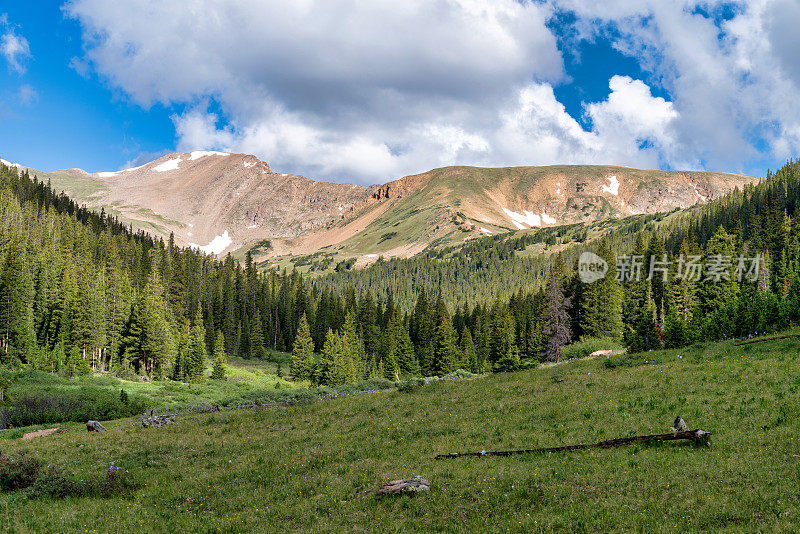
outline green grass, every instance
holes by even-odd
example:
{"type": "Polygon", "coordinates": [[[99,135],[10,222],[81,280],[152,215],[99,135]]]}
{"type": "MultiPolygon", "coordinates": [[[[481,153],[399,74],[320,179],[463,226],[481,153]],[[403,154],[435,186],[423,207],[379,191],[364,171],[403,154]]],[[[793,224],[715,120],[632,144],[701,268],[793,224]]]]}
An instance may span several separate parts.
{"type": "Polygon", "coordinates": [[[72,176],[65,174],[56,172],[52,173],[43,173],[37,170],[35,173],[41,181],[45,182],[50,181],[54,190],[58,192],[67,191],[71,197],[77,201],[87,202],[92,196],[102,192],[108,191],[108,188],[99,180],[90,176],[72,176]]]}
{"type": "Polygon", "coordinates": [[[0,495],[0,513],[9,531],[60,532],[96,529],[105,532],[322,531],[667,532],[796,532],[800,516],[800,444],[797,432],[800,409],[799,340],[789,340],[738,347],[729,342],[687,349],[584,360],[536,370],[426,385],[412,392],[372,393],[277,409],[232,411],[183,417],[176,426],[141,430],[130,420],[109,421],[107,433],[90,435],[79,429],[35,441],[3,440],[2,454],[23,450],[85,476],[101,472],[112,462],[132,472],[140,487],[129,496],[70,498],[62,500],[24,500],[15,493],[0,495]],[[616,437],[665,432],[679,413],[691,427],[713,432],[711,449],[677,443],[553,454],[434,461],[432,456],[441,452],[514,449],[594,442],[616,437]],[[357,495],[388,480],[420,474],[432,480],[431,492],[417,496],[379,499],[357,495]]]}
{"type": "MultiPolygon", "coordinates": [[[[275,353],[271,360],[249,360],[233,358],[229,361],[225,381],[207,380],[196,383],[189,383],[167,380],[148,382],[120,379],[112,376],[97,374],[81,377],[71,378],[35,371],[24,371],[11,375],[12,383],[8,393],[11,402],[35,393],[48,393],[55,396],[73,397],[83,391],[109,392],[118,395],[122,389],[132,398],[142,402],[147,408],[171,410],[202,402],[217,403],[261,391],[288,390],[300,388],[302,384],[295,384],[277,376],[278,360],[284,377],[289,373],[289,354],[275,353]]],[[[210,362],[205,375],[211,375],[210,362]]]]}

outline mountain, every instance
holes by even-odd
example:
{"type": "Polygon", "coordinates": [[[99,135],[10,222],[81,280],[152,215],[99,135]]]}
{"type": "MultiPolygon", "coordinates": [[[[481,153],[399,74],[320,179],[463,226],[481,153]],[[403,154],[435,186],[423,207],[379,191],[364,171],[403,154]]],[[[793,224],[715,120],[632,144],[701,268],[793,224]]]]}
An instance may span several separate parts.
{"type": "Polygon", "coordinates": [[[369,193],[367,188],[359,185],[319,182],[300,176],[273,172],[268,164],[248,155],[206,151],[197,151],[184,154],[171,154],[139,167],[122,171],[89,174],[79,169],[64,169],[50,176],[53,186],[91,207],[102,208],[137,226],[166,238],[173,231],[177,244],[197,246],[210,253],[219,254],[275,237],[288,238],[306,234],[341,217],[341,213],[369,193]]]}
{"type": "Polygon", "coordinates": [[[639,170],[625,167],[568,165],[536,167],[483,168],[458,166],[438,169],[373,186],[316,181],[297,175],[274,172],[269,165],[253,156],[210,151],[170,154],[135,169],[91,174],[75,168],[37,174],[89,208],[104,209],[130,224],[166,238],[173,232],[177,244],[195,246],[214,254],[252,250],[263,260],[321,254],[333,259],[356,258],[361,265],[383,256],[411,256],[430,246],[453,243],[504,232],[668,211],[706,202],[758,180],[754,177],[730,173],[639,170]]]}

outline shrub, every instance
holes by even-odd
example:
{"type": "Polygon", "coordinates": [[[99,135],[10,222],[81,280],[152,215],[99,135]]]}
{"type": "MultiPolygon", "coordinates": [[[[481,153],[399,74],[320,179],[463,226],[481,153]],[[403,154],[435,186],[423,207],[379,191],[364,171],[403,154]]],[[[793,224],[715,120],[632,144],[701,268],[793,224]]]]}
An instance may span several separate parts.
{"type": "Polygon", "coordinates": [[[422,378],[413,377],[395,384],[398,390],[402,392],[408,392],[413,391],[425,385],[443,381],[478,377],[479,375],[462,369],[458,369],[442,377],[435,376],[422,378]]]}
{"type": "Polygon", "coordinates": [[[376,391],[395,388],[395,382],[381,377],[377,377],[369,380],[359,382],[340,385],[333,388],[335,393],[354,393],[364,391],[376,391]]]}
{"type": "Polygon", "coordinates": [[[593,338],[589,337],[582,339],[578,342],[571,344],[563,348],[563,359],[570,359],[583,358],[588,356],[592,353],[599,350],[609,350],[620,351],[624,348],[621,343],[612,339],[602,338],[593,338]]]}
{"type": "Polygon", "coordinates": [[[405,392],[409,392],[417,389],[422,386],[426,383],[425,379],[421,378],[411,378],[406,380],[398,382],[396,385],[398,391],[405,392]]]}
{"type": "Polygon", "coordinates": [[[132,416],[146,410],[146,402],[141,398],[128,396],[128,403],[123,402],[122,396],[111,391],[88,387],[82,387],[72,390],[59,390],[31,392],[17,399],[9,406],[0,411],[0,427],[5,428],[12,426],[19,427],[32,425],[68,422],[84,422],[91,419],[106,420],[132,416]]]}
{"type": "Polygon", "coordinates": [[[41,469],[41,462],[37,459],[20,452],[14,457],[0,456],[0,489],[7,491],[13,491],[26,488],[33,484],[39,476],[41,469]]]}
{"type": "Polygon", "coordinates": [[[472,373],[463,369],[459,369],[441,377],[446,380],[462,379],[467,378],[474,378],[480,375],[472,373]]]}
{"type": "Polygon", "coordinates": [[[107,497],[124,493],[137,487],[134,481],[127,471],[113,465],[101,476],[95,476],[79,480],[74,477],[67,476],[63,469],[55,465],[44,467],[42,461],[19,452],[15,457],[0,457],[0,488],[4,491],[13,491],[24,490],[24,495],[29,498],[45,496],[59,498],[71,496],[76,497],[93,495],[107,497]]]}
{"type": "Polygon", "coordinates": [[[316,398],[316,392],[303,388],[297,388],[287,390],[263,389],[248,391],[239,395],[225,398],[220,401],[220,404],[224,406],[231,406],[257,404],[267,404],[280,402],[293,403],[307,401],[316,398]]]}
{"type": "Polygon", "coordinates": [[[30,485],[26,487],[26,495],[29,497],[37,497],[48,496],[56,498],[61,498],[69,496],[81,495],[83,488],[79,487],[83,484],[66,476],[61,469],[49,465],[47,468],[41,470],[41,474],[30,485]]]}

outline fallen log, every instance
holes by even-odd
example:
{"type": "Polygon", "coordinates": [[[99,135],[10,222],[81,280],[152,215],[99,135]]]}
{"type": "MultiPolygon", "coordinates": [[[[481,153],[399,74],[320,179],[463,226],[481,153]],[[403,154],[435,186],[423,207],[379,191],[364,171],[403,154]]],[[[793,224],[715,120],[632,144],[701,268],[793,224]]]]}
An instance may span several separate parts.
{"type": "Polygon", "coordinates": [[[23,434],[21,440],[29,440],[38,437],[45,437],[55,433],[58,433],[61,429],[58,427],[54,427],[56,428],[43,429],[36,431],[23,434]]]}
{"type": "Polygon", "coordinates": [[[785,335],[758,339],[739,342],[734,344],[734,346],[738,346],[769,341],[800,337],[800,334],[788,334],[790,335],[785,335]]]}
{"type": "Polygon", "coordinates": [[[624,438],[619,438],[603,441],[597,443],[543,448],[502,451],[488,451],[442,454],[436,455],[435,459],[442,459],[464,457],[501,456],[508,456],[520,454],[539,453],[549,453],[589,449],[590,448],[611,448],[638,442],[689,440],[709,447],[711,433],[701,429],[693,430],[667,434],[639,436],[624,438]]]}
{"type": "Polygon", "coordinates": [[[368,495],[382,496],[383,495],[398,495],[407,494],[412,495],[424,491],[429,491],[431,484],[427,479],[419,475],[405,479],[393,480],[388,482],[378,489],[369,490],[359,494],[362,498],[368,495]]]}

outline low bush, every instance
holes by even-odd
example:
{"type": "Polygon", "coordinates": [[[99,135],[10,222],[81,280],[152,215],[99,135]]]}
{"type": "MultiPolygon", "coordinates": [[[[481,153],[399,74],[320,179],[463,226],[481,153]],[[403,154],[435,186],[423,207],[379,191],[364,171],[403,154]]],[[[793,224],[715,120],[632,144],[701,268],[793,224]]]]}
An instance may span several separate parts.
{"type": "Polygon", "coordinates": [[[405,392],[409,392],[418,389],[426,384],[425,378],[410,378],[403,381],[397,382],[396,386],[398,391],[405,392]]]}
{"type": "Polygon", "coordinates": [[[0,456],[0,488],[4,491],[14,491],[26,488],[32,485],[39,476],[42,467],[40,460],[21,452],[14,457],[0,456]]]}
{"type": "Polygon", "coordinates": [[[42,424],[69,422],[84,422],[91,419],[106,420],[132,416],[142,412],[147,408],[146,402],[138,396],[128,396],[125,403],[118,392],[90,387],[87,386],[70,390],[58,389],[30,392],[19,398],[13,400],[11,404],[0,411],[0,428],[18,427],[42,424]]]}
{"type": "Polygon", "coordinates": [[[360,382],[340,385],[333,388],[335,393],[354,393],[364,391],[377,391],[395,388],[395,382],[381,377],[360,382]]]}
{"type": "Polygon", "coordinates": [[[103,475],[90,477],[86,479],[79,479],[73,474],[69,477],[61,467],[52,464],[45,467],[42,461],[21,452],[13,457],[0,456],[0,491],[24,491],[24,495],[29,498],[42,497],[62,498],[67,497],[96,496],[109,497],[127,492],[135,488],[136,484],[128,472],[120,467],[112,465],[103,475]]]}
{"type": "Polygon", "coordinates": [[[238,395],[224,398],[220,400],[219,404],[225,406],[236,406],[256,404],[287,403],[294,403],[307,401],[315,399],[317,395],[316,392],[303,388],[296,388],[294,389],[261,389],[248,391],[238,395]]]}

